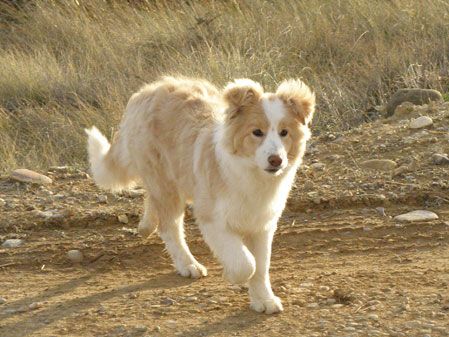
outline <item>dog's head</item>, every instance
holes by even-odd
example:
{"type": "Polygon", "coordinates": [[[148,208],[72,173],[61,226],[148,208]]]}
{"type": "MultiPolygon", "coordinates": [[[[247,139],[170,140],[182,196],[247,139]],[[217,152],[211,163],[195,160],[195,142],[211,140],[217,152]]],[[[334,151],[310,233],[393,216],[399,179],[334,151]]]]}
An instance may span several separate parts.
{"type": "Polygon", "coordinates": [[[262,85],[248,79],[239,79],[227,85],[222,94],[227,105],[225,128],[225,143],[228,151],[235,155],[248,159],[264,172],[274,176],[279,176],[298,161],[302,157],[307,139],[310,137],[309,124],[313,116],[315,105],[315,96],[306,84],[299,80],[288,80],[281,83],[277,89],[276,93],[264,93],[262,85]]]}

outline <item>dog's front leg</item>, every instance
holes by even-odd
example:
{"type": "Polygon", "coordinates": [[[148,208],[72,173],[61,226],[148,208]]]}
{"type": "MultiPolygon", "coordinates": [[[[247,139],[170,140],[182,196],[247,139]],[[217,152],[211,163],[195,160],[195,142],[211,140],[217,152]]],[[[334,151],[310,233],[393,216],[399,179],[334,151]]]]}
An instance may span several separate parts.
{"type": "Polygon", "coordinates": [[[241,284],[247,282],[255,272],[255,261],[254,257],[243,242],[241,236],[227,228],[225,224],[217,223],[203,225],[200,227],[206,242],[224,267],[224,277],[233,284],[241,284]]]}
{"type": "Polygon", "coordinates": [[[256,270],[249,282],[249,294],[251,302],[250,307],[257,312],[264,312],[267,314],[277,313],[283,311],[283,307],[280,299],[273,293],[269,277],[269,272],[271,253],[272,242],[275,229],[270,229],[270,230],[258,232],[251,235],[248,241],[248,245],[256,260],[256,270]]]}

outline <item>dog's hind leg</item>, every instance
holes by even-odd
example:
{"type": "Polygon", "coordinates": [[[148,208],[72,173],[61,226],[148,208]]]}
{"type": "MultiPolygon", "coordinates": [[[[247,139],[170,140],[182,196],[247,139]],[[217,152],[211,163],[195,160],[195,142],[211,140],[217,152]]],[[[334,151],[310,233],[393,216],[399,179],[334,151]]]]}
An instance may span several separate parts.
{"type": "Polygon", "coordinates": [[[178,194],[175,189],[171,189],[164,185],[164,189],[159,189],[157,197],[153,194],[150,195],[151,208],[156,211],[158,219],[158,228],[159,234],[165,244],[168,251],[179,274],[185,277],[198,278],[207,275],[207,269],[196,260],[190,251],[185,240],[183,223],[185,202],[178,194]]]}
{"type": "Polygon", "coordinates": [[[144,203],[144,214],[138,225],[138,232],[142,237],[146,238],[155,232],[158,226],[159,220],[156,211],[152,205],[150,196],[146,196],[144,203]]]}

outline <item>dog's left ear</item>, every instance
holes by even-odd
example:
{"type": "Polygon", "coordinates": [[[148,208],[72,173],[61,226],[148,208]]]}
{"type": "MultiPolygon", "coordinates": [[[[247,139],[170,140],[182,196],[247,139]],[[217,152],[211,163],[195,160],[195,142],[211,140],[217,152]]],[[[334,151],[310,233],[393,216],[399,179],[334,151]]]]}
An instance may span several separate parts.
{"type": "Polygon", "coordinates": [[[223,98],[228,104],[230,108],[230,118],[234,117],[246,107],[250,106],[254,104],[259,101],[263,93],[263,89],[260,84],[249,79],[237,79],[233,82],[229,83],[225,88],[223,92],[223,98]]]}
{"type": "Polygon", "coordinates": [[[302,124],[307,125],[309,124],[313,117],[314,112],[315,108],[315,95],[305,83],[298,79],[294,80],[284,80],[278,87],[276,94],[294,113],[302,124]]]}

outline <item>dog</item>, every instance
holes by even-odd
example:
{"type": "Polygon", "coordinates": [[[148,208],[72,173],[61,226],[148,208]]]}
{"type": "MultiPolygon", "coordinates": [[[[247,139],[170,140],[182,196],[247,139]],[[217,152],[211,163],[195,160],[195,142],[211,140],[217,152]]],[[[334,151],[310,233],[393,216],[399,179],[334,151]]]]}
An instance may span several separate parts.
{"type": "Polygon", "coordinates": [[[138,180],[146,190],[144,213],[138,225],[139,232],[144,238],[158,230],[178,273],[184,277],[198,278],[207,275],[207,269],[194,258],[185,242],[183,221],[186,203],[193,203],[194,214],[204,239],[222,265],[224,277],[234,284],[248,283],[251,309],[270,314],[284,310],[281,301],[272,291],[269,276],[269,269],[273,236],[305,151],[306,142],[310,137],[309,125],[315,109],[315,95],[305,83],[296,79],[286,80],[279,85],[275,93],[266,93],[260,84],[249,79],[237,79],[221,90],[204,80],[185,78],[165,77],[158,81],[147,85],[131,96],[112,146],[96,127],[87,130],[89,159],[94,180],[101,188],[117,191],[131,186],[138,180]]]}

